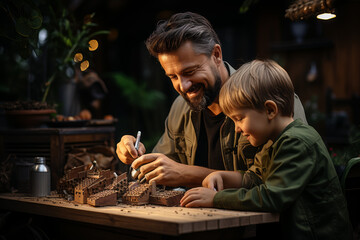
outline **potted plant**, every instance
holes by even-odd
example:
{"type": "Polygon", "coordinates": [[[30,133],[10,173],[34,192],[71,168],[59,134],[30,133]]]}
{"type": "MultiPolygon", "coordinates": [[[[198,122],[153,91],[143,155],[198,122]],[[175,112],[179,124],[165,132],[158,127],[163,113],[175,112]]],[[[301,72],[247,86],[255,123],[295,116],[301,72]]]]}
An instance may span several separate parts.
{"type": "MultiPolygon", "coordinates": [[[[37,112],[47,116],[48,121],[50,114],[55,114],[56,94],[52,90],[56,85],[59,86],[61,82],[74,77],[78,69],[84,71],[89,67],[91,51],[97,50],[98,42],[93,37],[102,34],[107,34],[109,31],[92,31],[96,25],[92,21],[95,14],[85,15],[83,23],[79,24],[74,17],[71,12],[61,5],[61,1],[54,1],[54,2],[22,0],[14,1],[8,0],[0,3],[0,9],[6,14],[2,14],[1,24],[8,26],[1,27],[0,36],[4,37],[9,41],[0,41],[4,49],[9,49],[5,53],[8,59],[2,60],[5,62],[13,57],[16,67],[23,66],[23,68],[9,73],[7,84],[14,83],[14,79],[19,80],[14,74],[22,73],[26,78],[21,84],[27,86],[26,94],[19,94],[15,100],[24,100],[24,95],[26,96],[26,102],[13,102],[13,106],[9,103],[3,104],[2,107],[8,117],[11,115],[10,119],[10,123],[19,123],[13,120],[16,115],[25,114],[33,116],[37,112]]],[[[17,88],[12,88],[23,90],[24,86],[17,88]]],[[[46,117],[41,118],[43,123],[46,117]]],[[[0,90],[5,88],[0,85],[0,90]]],[[[12,91],[11,86],[7,90],[12,91]]]]}

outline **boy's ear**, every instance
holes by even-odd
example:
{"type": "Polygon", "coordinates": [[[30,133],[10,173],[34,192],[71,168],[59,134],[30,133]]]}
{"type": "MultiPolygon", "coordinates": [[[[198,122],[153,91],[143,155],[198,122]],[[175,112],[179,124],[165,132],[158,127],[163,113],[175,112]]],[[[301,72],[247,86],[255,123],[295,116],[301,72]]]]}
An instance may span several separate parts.
{"type": "Polygon", "coordinates": [[[278,113],[278,109],[277,105],[274,101],[270,100],[267,100],[264,104],[266,113],[268,117],[269,120],[272,120],[278,113]]]}

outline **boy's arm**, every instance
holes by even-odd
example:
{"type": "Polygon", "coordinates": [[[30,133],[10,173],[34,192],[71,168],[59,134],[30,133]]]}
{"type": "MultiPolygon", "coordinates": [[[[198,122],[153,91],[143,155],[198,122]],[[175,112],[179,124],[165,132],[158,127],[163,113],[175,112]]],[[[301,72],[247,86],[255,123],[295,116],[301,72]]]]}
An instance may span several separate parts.
{"type": "Polygon", "coordinates": [[[272,157],[277,156],[273,162],[268,154],[268,159],[261,159],[264,161],[268,161],[269,167],[262,173],[267,176],[263,179],[264,183],[249,189],[242,188],[238,189],[226,189],[216,194],[214,198],[214,207],[221,208],[256,211],[264,211],[279,212],[294,202],[302,192],[313,173],[313,169],[317,165],[313,162],[319,157],[313,149],[307,149],[305,145],[296,139],[283,139],[279,145],[284,148],[280,151],[273,149],[272,153],[272,157]]]}

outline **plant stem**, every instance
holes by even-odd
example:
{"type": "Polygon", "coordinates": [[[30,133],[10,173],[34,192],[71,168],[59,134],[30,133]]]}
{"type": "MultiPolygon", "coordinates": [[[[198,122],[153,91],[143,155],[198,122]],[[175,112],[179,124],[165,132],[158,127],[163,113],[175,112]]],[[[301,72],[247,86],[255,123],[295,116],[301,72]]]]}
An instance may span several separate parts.
{"type": "Polygon", "coordinates": [[[55,78],[55,77],[57,73],[57,71],[55,71],[55,72],[49,79],[46,83],[46,87],[42,100],[43,103],[46,102],[46,101],[49,91],[51,84],[55,78]]]}

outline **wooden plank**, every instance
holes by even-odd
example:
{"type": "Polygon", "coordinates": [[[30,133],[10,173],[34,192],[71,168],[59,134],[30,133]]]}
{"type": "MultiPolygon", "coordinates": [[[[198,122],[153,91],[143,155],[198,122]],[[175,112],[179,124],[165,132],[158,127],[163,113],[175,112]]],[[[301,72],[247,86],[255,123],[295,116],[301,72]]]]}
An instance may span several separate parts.
{"type": "MultiPolygon", "coordinates": [[[[1,209],[2,208],[9,210],[23,212],[45,216],[65,219],[69,220],[95,224],[119,228],[156,233],[168,235],[179,235],[178,230],[178,225],[181,224],[180,221],[166,221],[154,219],[150,216],[142,215],[142,216],[135,212],[121,208],[117,209],[107,207],[97,208],[84,204],[85,205],[79,204],[67,203],[60,207],[58,203],[53,204],[53,200],[49,200],[45,203],[41,201],[36,201],[32,198],[26,198],[19,200],[0,198],[1,209]]],[[[189,227],[185,227],[185,229],[190,229],[189,227]]]]}

